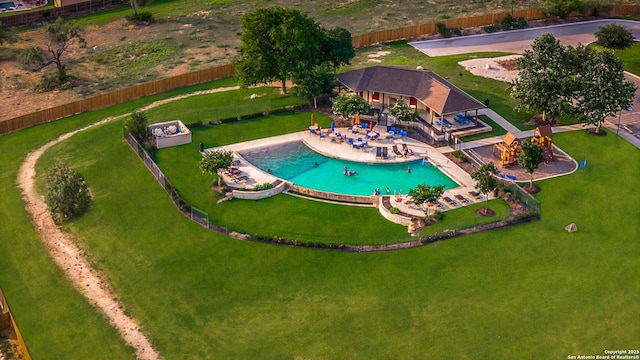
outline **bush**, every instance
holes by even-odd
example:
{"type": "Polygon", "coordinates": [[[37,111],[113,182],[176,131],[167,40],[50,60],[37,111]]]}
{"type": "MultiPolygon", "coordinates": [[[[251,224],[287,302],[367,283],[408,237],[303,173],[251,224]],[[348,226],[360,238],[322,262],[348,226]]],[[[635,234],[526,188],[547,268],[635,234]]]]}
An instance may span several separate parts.
{"type": "Polygon", "coordinates": [[[148,123],[146,114],[144,112],[134,111],[131,115],[125,122],[125,131],[129,133],[134,137],[139,140],[149,137],[148,123]]]}
{"type": "Polygon", "coordinates": [[[66,164],[61,163],[54,166],[46,175],[45,194],[45,203],[46,203],[55,223],[59,224],[65,221],[81,215],[88,210],[91,204],[91,198],[89,194],[89,189],[81,175],[66,164]]]}
{"type": "Polygon", "coordinates": [[[135,14],[127,15],[126,18],[128,22],[135,24],[149,23],[153,20],[153,16],[151,12],[147,11],[140,11],[135,14]]]}
{"type": "Polygon", "coordinates": [[[269,183],[263,183],[265,184],[257,185],[254,188],[255,191],[259,191],[266,190],[273,188],[273,184],[269,183]]]}
{"type": "Polygon", "coordinates": [[[487,25],[489,26],[484,26],[484,28],[483,28],[486,33],[492,33],[496,31],[496,26],[494,25],[487,25]]]}
{"type": "Polygon", "coordinates": [[[69,76],[66,75],[62,75],[57,72],[47,72],[41,75],[40,80],[36,86],[34,91],[41,92],[46,92],[55,90],[59,89],[62,90],[68,89],[72,87],[69,76]]]}
{"type": "Polygon", "coordinates": [[[391,214],[399,214],[400,212],[400,210],[396,207],[391,207],[389,210],[391,214]]]}
{"type": "Polygon", "coordinates": [[[523,29],[528,27],[528,23],[526,19],[522,17],[519,17],[515,23],[513,23],[513,28],[516,29],[523,29]]]}
{"type": "Polygon", "coordinates": [[[606,24],[608,25],[601,26],[595,34],[597,44],[604,47],[614,49],[623,49],[632,45],[634,41],[634,37],[631,30],[624,26],[616,24],[606,24]]]}
{"type": "Polygon", "coordinates": [[[438,33],[444,37],[444,38],[448,38],[451,37],[451,31],[445,24],[441,23],[437,23],[436,25],[438,30],[438,33]]]}
{"type": "Polygon", "coordinates": [[[452,155],[462,163],[466,163],[468,160],[467,156],[461,151],[459,150],[457,150],[453,152],[452,155]]]}

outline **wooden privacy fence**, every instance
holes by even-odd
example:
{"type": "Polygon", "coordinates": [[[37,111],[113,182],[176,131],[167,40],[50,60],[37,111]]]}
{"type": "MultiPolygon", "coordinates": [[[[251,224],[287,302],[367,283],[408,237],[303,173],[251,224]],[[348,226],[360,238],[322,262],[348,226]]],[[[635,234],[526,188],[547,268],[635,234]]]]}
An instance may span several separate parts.
{"type": "Polygon", "coordinates": [[[0,134],[4,134],[35,125],[47,122],[80,113],[85,111],[97,109],[116,104],[182,87],[233,76],[236,72],[232,65],[228,64],[207,69],[191,72],[176,76],[136,85],[107,93],[79,100],[66,104],[34,112],[0,122],[0,134]]]}
{"type": "Polygon", "coordinates": [[[21,351],[22,359],[27,360],[31,360],[27,347],[10,310],[3,293],[0,288],[0,331],[11,327],[17,339],[10,339],[10,342],[15,342],[20,353],[21,351]]]}
{"type": "MultiPolygon", "coordinates": [[[[228,77],[235,75],[235,70],[232,65],[228,64],[171,77],[129,87],[66,104],[10,119],[0,122],[0,135],[86,111],[100,108],[186,86],[228,77]]],[[[450,28],[469,28],[492,25],[505,19],[512,12],[502,12],[463,18],[450,19],[442,21],[373,32],[366,34],[352,37],[352,45],[357,48],[385,42],[399,40],[437,33],[437,23],[441,23],[450,28]]],[[[513,18],[523,17],[526,21],[544,18],[544,8],[518,10],[513,12],[513,18]]],[[[640,13],[640,5],[616,5],[608,15],[625,16],[634,15],[640,13]]],[[[118,0],[101,0],[105,2],[118,0]]]]}
{"type": "Polygon", "coordinates": [[[121,0],[90,0],[85,2],[59,7],[49,8],[26,12],[21,11],[7,16],[0,17],[0,22],[8,27],[14,27],[37,23],[62,17],[64,18],[76,16],[83,14],[93,13],[99,11],[116,7],[128,6],[130,2],[121,0]]]}
{"type": "MultiPolygon", "coordinates": [[[[437,24],[442,23],[448,28],[458,28],[462,29],[492,25],[503,21],[511,12],[495,13],[462,18],[450,19],[429,23],[387,30],[378,31],[353,37],[352,42],[353,46],[357,48],[385,42],[399,40],[437,33],[437,24]]],[[[521,17],[528,21],[544,18],[544,11],[541,7],[534,9],[518,10],[513,12],[514,20],[521,17]]]]}

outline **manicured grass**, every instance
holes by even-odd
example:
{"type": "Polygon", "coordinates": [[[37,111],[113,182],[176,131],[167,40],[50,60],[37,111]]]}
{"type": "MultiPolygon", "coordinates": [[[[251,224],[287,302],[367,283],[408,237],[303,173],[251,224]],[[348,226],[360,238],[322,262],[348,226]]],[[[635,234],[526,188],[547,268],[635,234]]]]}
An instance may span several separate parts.
{"type": "MultiPolygon", "coordinates": [[[[570,354],[601,354],[603,349],[635,348],[640,332],[635,320],[640,291],[636,278],[640,267],[638,233],[640,214],[633,194],[638,185],[640,151],[617,136],[591,137],[582,132],[554,134],[554,142],[578,160],[588,159],[588,167],[571,175],[536,183],[541,187],[542,217],[540,221],[441,242],[412,250],[367,254],[356,254],[296,249],[238,241],[204,229],[181,216],[139,160],[121,140],[121,121],[76,135],[47,153],[38,168],[43,169],[59,158],[68,161],[86,177],[96,201],[88,214],[64,227],[73,233],[96,265],[105,272],[130,313],[142,321],[164,358],[447,358],[516,358],[526,354],[538,358],[563,358],[570,354]],[[569,235],[562,227],[574,221],[580,230],[569,235]]],[[[148,98],[2,136],[0,148],[5,155],[0,172],[3,195],[0,201],[4,222],[0,230],[3,248],[12,249],[0,258],[0,281],[35,358],[128,358],[114,334],[73,292],[47,257],[28,220],[15,185],[18,167],[26,153],[54,136],[106,116],[132,110],[152,100],[148,98]]],[[[317,228],[319,234],[336,225],[325,220],[322,208],[309,201],[310,221],[304,226],[317,228]]],[[[249,206],[227,216],[253,222],[256,217],[249,206]]],[[[363,229],[373,220],[367,214],[353,213],[353,221],[363,229]]],[[[289,219],[277,213],[273,220],[286,229],[290,227],[289,219]]]]}
{"type": "Polygon", "coordinates": [[[640,75],[640,43],[634,42],[634,44],[629,48],[622,50],[616,50],[615,53],[623,62],[623,66],[625,70],[637,75],[640,75]]]}
{"type": "Polygon", "coordinates": [[[178,118],[186,124],[201,123],[223,119],[231,119],[248,115],[260,114],[271,109],[280,110],[288,106],[294,107],[307,104],[307,101],[295,95],[295,91],[291,91],[287,94],[282,95],[279,88],[265,86],[254,88],[246,88],[218,93],[197,95],[150,109],[147,113],[150,121],[155,122],[174,120],[178,118]],[[257,99],[250,99],[253,94],[258,95],[257,99]]]}
{"type": "MultiPolygon", "coordinates": [[[[68,226],[110,279],[134,315],[141,319],[165,358],[291,358],[445,358],[454,353],[460,358],[515,358],[525,353],[538,358],[557,358],[576,353],[602,353],[602,349],[634,347],[640,332],[634,321],[640,288],[635,278],[640,266],[637,232],[640,217],[631,192],[637,185],[640,151],[616,136],[590,137],[583,132],[556,134],[554,142],[578,159],[588,158],[588,168],[569,176],[541,181],[542,221],[462,237],[411,250],[368,254],[342,253],[296,249],[233,240],[201,228],[179,214],[136,157],[121,143],[118,124],[110,124],[83,134],[47,154],[46,163],[62,155],[85,175],[95,194],[95,207],[85,216],[68,226]],[[580,231],[569,234],[562,227],[575,221],[580,231]],[[121,165],[114,168],[110,157],[94,155],[108,151],[121,165]]],[[[327,221],[321,205],[298,208],[310,213],[308,227],[316,227],[321,234],[338,225],[327,221]]],[[[261,201],[241,209],[224,209],[247,222],[260,221],[252,207],[261,201]]],[[[374,221],[367,214],[352,213],[353,220],[363,229],[374,221]]],[[[285,229],[298,223],[283,216],[272,220],[285,229]]],[[[273,198],[275,208],[283,199],[273,198]]]]}

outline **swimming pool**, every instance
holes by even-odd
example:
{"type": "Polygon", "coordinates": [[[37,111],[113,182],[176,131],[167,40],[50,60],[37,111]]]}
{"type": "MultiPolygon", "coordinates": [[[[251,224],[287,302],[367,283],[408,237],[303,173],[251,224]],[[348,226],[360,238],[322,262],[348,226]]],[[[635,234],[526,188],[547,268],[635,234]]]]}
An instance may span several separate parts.
{"type": "Polygon", "coordinates": [[[326,157],[311,150],[302,142],[292,142],[263,148],[241,151],[240,154],[253,165],[264,171],[269,171],[275,176],[290,181],[300,186],[323,191],[343,194],[367,196],[373,194],[375,189],[380,189],[383,195],[389,187],[391,194],[401,192],[405,194],[417,185],[425,183],[431,185],[444,185],[446,190],[459,186],[435,166],[426,161],[418,160],[410,163],[378,164],[371,164],[342,160],[326,157]],[[358,175],[350,176],[343,175],[345,165],[349,171],[355,171],[358,175]],[[412,172],[406,171],[409,166],[412,172]]]}

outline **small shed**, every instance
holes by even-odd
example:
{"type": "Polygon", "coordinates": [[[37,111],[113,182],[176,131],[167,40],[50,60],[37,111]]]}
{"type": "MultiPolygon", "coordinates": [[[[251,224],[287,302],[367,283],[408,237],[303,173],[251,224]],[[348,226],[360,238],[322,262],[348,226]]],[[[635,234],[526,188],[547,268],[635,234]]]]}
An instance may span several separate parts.
{"type": "Polygon", "coordinates": [[[158,123],[148,126],[151,137],[155,140],[156,146],[158,149],[167,147],[180,145],[190,143],[192,142],[192,135],[189,129],[179,120],[167,121],[169,122],[158,123]]]}

